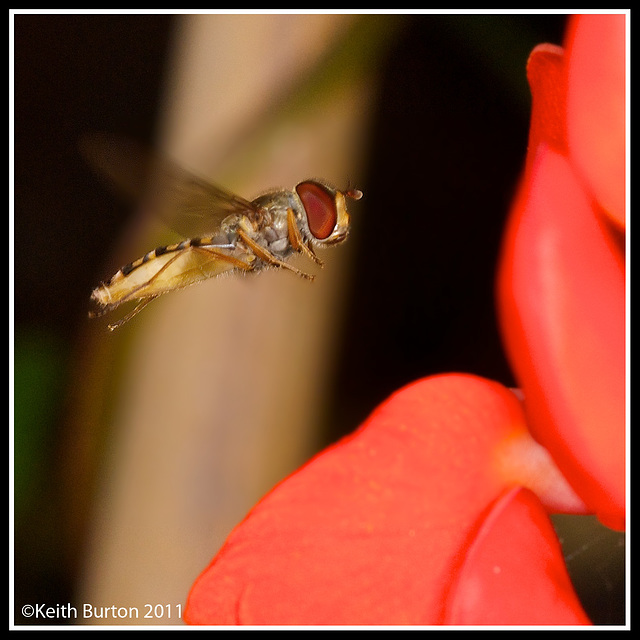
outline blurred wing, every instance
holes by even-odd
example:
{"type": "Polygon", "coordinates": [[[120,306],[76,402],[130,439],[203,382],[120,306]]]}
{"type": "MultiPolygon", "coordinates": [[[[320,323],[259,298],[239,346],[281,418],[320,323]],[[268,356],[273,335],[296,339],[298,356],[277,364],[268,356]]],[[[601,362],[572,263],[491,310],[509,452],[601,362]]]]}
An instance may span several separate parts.
{"type": "Polygon", "coordinates": [[[232,214],[243,214],[254,220],[257,209],[251,202],[203,179],[184,169],[171,160],[155,156],[131,140],[106,134],[94,134],[81,138],[80,149],[85,158],[98,173],[107,178],[114,187],[128,197],[141,201],[143,205],[184,237],[196,237],[212,235],[226,217],[232,214]]]}
{"type": "Polygon", "coordinates": [[[171,163],[164,161],[157,167],[144,200],[146,206],[182,235],[189,238],[213,235],[225,218],[232,214],[242,214],[253,220],[256,216],[257,208],[250,202],[222,188],[208,182],[171,163]]]}

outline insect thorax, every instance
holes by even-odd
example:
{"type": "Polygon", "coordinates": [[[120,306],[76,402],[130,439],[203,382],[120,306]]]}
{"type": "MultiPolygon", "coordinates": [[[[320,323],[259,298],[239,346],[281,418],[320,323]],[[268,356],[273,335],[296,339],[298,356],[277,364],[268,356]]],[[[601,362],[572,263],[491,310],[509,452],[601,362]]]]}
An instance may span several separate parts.
{"type": "Polygon", "coordinates": [[[268,248],[270,252],[282,258],[286,257],[292,253],[292,248],[289,241],[287,213],[290,208],[296,213],[296,218],[299,219],[299,204],[295,196],[292,192],[284,190],[266,194],[255,199],[254,204],[258,205],[264,213],[254,237],[259,243],[268,248]]]}

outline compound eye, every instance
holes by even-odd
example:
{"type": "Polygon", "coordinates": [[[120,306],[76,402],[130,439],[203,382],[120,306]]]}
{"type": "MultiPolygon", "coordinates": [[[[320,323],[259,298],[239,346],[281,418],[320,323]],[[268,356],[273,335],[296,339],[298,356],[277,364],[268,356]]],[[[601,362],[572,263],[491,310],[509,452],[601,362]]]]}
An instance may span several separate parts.
{"type": "Polygon", "coordinates": [[[296,186],[296,190],[302,202],[306,212],[309,229],[312,234],[316,239],[321,240],[328,238],[335,228],[337,221],[337,209],[334,195],[325,187],[321,184],[313,181],[301,182],[296,186]]]}

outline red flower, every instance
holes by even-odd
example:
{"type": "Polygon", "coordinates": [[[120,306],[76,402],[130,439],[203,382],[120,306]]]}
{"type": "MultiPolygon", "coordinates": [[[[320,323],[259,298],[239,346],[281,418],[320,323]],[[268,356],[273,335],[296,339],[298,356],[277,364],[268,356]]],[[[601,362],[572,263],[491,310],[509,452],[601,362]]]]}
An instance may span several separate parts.
{"type": "Polygon", "coordinates": [[[619,525],[624,521],[624,259],[608,225],[624,222],[624,168],[615,164],[624,153],[624,109],[621,115],[616,77],[623,62],[624,26],[617,17],[589,16],[572,20],[567,58],[559,47],[542,46],[533,51],[528,71],[534,97],[529,157],[506,240],[499,281],[499,303],[507,347],[526,399],[523,407],[516,394],[496,383],[468,375],[451,374],[427,378],[402,389],[380,406],[357,432],[323,452],[283,482],[255,506],[193,586],[184,617],[191,624],[348,624],[588,624],[565,571],[561,550],[546,513],[557,510],[579,513],[594,509],[603,520],[619,525]],[[589,79],[595,66],[604,66],[596,74],[615,95],[598,105],[621,130],[611,135],[600,114],[595,125],[580,111],[592,108],[587,94],[602,95],[589,79]]]}
{"type": "Polygon", "coordinates": [[[567,54],[561,49],[545,45],[536,48],[529,59],[528,74],[533,94],[533,110],[526,170],[507,233],[498,289],[503,332],[511,362],[526,399],[527,422],[534,436],[548,449],[578,494],[605,525],[624,529],[625,505],[625,286],[624,255],[618,224],[624,225],[625,90],[624,71],[625,16],[619,15],[577,17],[570,23],[567,54]]]}
{"type": "Polygon", "coordinates": [[[545,622],[586,623],[563,567],[562,556],[541,504],[535,496],[512,491],[513,487],[528,486],[550,503],[581,511],[582,507],[542,448],[528,435],[517,396],[500,385],[473,376],[452,375],[427,378],[400,391],[380,407],[356,433],[327,450],[274,489],[233,532],[214,561],[193,586],[187,605],[185,621],[196,624],[435,624],[481,621],[530,623],[543,610],[545,622]],[[527,581],[522,581],[522,564],[514,561],[524,551],[544,559],[527,567],[527,581]],[[490,605],[477,590],[487,576],[493,584],[490,605]],[[516,525],[522,510],[533,515],[516,525]],[[530,591],[534,573],[539,591],[530,591]],[[487,557],[494,563],[486,577],[487,557]],[[469,575],[471,579],[455,582],[459,575],[469,575]]]}

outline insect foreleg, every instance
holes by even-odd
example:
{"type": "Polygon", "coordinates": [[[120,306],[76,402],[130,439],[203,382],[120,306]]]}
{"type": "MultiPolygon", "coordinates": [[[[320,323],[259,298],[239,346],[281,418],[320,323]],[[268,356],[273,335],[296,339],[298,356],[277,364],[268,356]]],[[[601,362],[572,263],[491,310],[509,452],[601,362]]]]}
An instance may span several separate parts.
{"type": "Polygon", "coordinates": [[[318,258],[311,248],[305,243],[295,219],[294,209],[288,208],[287,213],[288,239],[291,245],[295,251],[298,251],[303,253],[321,267],[325,266],[324,265],[323,261],[318,258]]]}

